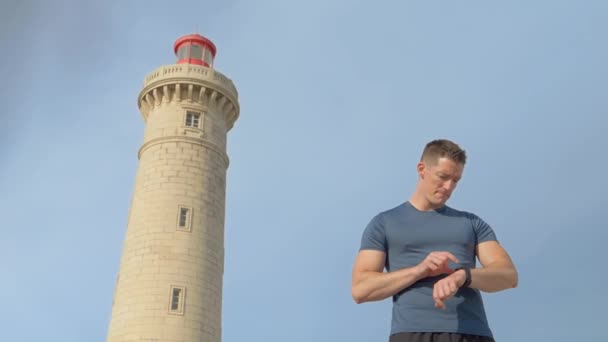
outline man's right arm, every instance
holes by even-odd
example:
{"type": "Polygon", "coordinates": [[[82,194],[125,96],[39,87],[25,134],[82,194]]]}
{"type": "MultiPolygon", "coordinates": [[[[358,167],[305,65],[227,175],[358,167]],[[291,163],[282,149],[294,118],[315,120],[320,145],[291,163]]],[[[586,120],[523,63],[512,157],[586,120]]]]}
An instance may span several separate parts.
{"type": "Polygon", "coordinates": [[[384,252],[373,250],[361,250],[357,257],[353,268],[351,290],[354,301],[358,304],[366,302],[382,300],[394,295],[423,278],[440,274],[454,272],[449,267],[449,261],[458,262],[458,260],[451,254],[447,252],[434,252],[430,254],[419,264],[415,266],[398,270],[391,272],[383,272],[386,256],[384,252]]]}
{"type": "Polygon", "coordinates": [[[357,257],[353,269],[351,290],[354,301],[358,304],[366,302],[382,300],[394,295],[423,277],[422,271],[417,267],[413,267],[390,272],[383,272],[386,256],[384,252],[373,250],[361,250],[357,257]]]}

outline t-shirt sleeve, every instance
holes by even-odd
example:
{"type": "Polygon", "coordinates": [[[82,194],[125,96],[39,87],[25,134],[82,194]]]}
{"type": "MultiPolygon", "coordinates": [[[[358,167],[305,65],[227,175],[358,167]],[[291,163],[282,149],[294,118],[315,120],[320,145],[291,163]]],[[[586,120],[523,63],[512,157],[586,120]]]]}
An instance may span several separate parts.
{"type": "Polygon", "coordinates": [[[365,229],[362,236],[360,250],[376,250],[387,253],[387,245],[385,231],[382,221],[381,217],[378,215],[371,220],[365,229]]]}
{"type": "Polygon", "coordinates": [[[472,223],[476,236],[476,242],[477,244],[488,241],[497,241],[496,235],[491,226],[482,219],[475,215],[472,215],[472,223]]]}

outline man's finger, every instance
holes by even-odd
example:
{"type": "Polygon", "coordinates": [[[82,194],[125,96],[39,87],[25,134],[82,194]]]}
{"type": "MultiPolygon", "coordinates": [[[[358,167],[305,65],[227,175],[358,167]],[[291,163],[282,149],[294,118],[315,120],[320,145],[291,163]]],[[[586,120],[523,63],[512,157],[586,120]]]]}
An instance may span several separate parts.
{"type": "Polygon", "coordinates": [[[435,264],[441,264],[442,262],[442,258],[441,258],[437,256],[430,256],[429,259],[429,261],[435,264]]]}
{"type": "Polygon", "coordinates": [[[443,296],[443,291],[442,287],[438,284],[437,289],[437,299],[441,299],[443,296]]]}
{"type": "Polygon", "coordinates": [[[459,263],[459,260],[451,253],[446,251],[442,251],[440,252],[432,253],[429,255],[435,256],[435,255],[441,258],[443,263],[449,259],[455,263],[459,263]]]}
{"type": "Polygon", "coordinates": [[[446,254],[449,259],[455,263],[459,263],[459,261],[452,253],[446,252],[446,254]]]}
{"type": "Polygon", "coordinates": [[[443,287],[443,294],[440,299],[443,300],[445,300],[451,296],[451,290],[448,284],[445,284],[443,287]]]}

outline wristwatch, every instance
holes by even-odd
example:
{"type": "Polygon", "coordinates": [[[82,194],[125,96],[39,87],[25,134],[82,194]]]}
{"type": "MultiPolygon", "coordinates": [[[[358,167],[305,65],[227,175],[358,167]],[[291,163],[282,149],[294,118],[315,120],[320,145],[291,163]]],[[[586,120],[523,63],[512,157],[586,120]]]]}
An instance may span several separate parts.
{"type": "Polygon", "coordinates": [[[470,268],[466,267],[459,267],[455,269],[455,271],[462,270],[464,270],[466,275],[466,277],[465,281],[461,287],[469,287],[469,286],[471,283],[471,273],[470,268]]]}

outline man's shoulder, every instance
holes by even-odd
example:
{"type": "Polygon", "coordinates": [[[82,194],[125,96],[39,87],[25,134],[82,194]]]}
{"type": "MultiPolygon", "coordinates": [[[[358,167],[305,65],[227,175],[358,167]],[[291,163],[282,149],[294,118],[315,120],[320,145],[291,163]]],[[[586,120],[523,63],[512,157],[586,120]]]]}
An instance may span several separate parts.
{"type": "Polygon", "coordinates": [[[470,224],[477,233],[484,235],[492,233],[493,234],[491,226],[482,218],[476,214],[470,211],[459,210],[446,206],[446,209],[444,215],[461,221],[464,220],[470,224]]]}
{"type": "Polygon", "coordinates": [[[380,219],[394,217],[392,216],[398,215],[402,215],[405,213],[406,209],[406,203],[400,203],[400,204],[388,209],[383,210],[379,212],[376,216],[380,219]]]}

